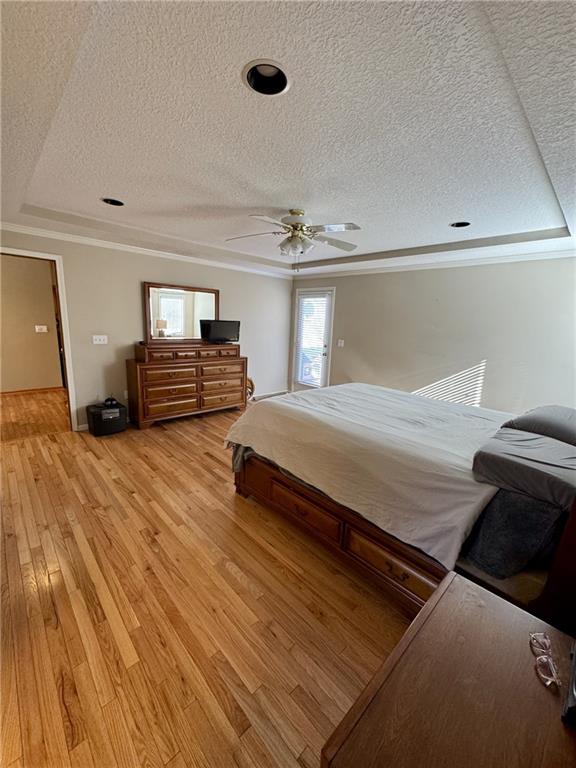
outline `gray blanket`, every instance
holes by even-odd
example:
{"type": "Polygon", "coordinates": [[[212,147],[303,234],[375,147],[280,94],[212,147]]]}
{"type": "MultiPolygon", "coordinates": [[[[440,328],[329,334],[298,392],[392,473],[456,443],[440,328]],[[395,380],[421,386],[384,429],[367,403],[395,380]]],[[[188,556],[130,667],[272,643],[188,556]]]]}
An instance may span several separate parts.
{"type": "Polygon", "coordinates": [[[529,567],[543,567],[548,564],[560,538],[568,514],[556,506],[525,495],[506,490],[500,490],[492,499],[482,513],[465,543],[461,554],[482,570],[494,577],[500,579],[509,577],[529,567]]]}
{"type": "Polygon", "coordinates": [[[535,565],[547,559],[555,549],[568,515],[576,501],[576,447],[545,436],[510,428],[502,428],[475,455],[473,470],[477,481],[495,485],[501,488],[484,510],[466,543],[463,551],[474,564],[497,578],[509,577],[531,565],[535,565]]]}

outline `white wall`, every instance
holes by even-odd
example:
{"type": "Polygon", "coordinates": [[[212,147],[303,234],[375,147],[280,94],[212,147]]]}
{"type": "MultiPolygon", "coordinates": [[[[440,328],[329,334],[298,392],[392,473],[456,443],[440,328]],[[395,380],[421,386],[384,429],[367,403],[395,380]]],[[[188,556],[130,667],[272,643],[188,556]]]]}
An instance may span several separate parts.
{"type": "Polygon", "coordinates": [[[126,385],[125,360],[133,356],[133,345],[144,337],[142,282],[162,282],[220,289],[220,318],[241,321],[241,351],[248,359],[248,372],[255,382],[257,394],[281,391],[287,388],[287,376],[290,314],[291,281],[177,260],[77,244],[4,231],[2,240],[5,247],[59,254],[63,257],[65,285],[71,340],[71,353],[76,389],[79,425],[86,423],[84,407],[111,394],[123,402],[126,385]],[[109,343],[105,346],[92,345],[92,334],[108,334],[109,343]]]}
{"type": "Polygon", "coordinates": [[[360,380],[410,392],[487,360],[481,405],[517,412],[545,403],[557,403],[576,407],[576,259],[552,259],[504,264],[401,272],[295,281],[295,288],[336,286],[331,384],[360,380]],[[344,349],[336,346],[337,338],[345,339],[344,349]]]}

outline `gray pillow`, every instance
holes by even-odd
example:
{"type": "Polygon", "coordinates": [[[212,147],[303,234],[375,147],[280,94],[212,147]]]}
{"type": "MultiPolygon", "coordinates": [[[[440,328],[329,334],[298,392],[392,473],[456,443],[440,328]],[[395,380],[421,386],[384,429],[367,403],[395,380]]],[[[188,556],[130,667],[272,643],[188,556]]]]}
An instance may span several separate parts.
{"type": "Polygon", "coordinates": [[[504,423],[502,427],[514,429],[546,436],[571,445],[576,446],[576,409],[555,405],[548,405],[535,408],[504,423]]]}

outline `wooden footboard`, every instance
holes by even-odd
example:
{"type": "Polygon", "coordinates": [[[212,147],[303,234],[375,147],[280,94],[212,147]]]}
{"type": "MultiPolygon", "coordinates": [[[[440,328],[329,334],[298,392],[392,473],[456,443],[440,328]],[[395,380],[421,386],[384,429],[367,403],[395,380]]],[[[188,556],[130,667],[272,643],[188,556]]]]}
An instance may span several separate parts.
{"type": "Polygon", "coordinates": [[[245,496],[251,495],[273,509],[286,515],[347,559],[353,562],[393,594],[411,618],[417,613],[434,591],[448,571],[432,558],[386,533],[351,510],[335,502],[325,495],[282,473],[277,467],[257,456],[251,456],[235,476],[237,492],[245,496]]]}

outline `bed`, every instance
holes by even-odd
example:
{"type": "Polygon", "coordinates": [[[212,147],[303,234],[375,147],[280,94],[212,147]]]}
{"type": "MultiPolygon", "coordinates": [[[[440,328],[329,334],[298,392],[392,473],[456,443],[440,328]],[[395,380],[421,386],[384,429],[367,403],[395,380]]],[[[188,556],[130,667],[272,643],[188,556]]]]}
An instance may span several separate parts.
{"type": "MultiPolygon", "coordinates": [[[[392,590],[409,612],[417,612],[448,571],[456,567],[466,571],[466,562],[460,559],[462,548],[483,511],[500,489],[474,480],[471,466],[475,452],[511,417],[508,413],[430,400],[420,396],[365,384],[348,384],[268,399],[255,404],[232,427],[227,439],[234,447],[235,484],[239,494],[252,496],[299,522],[339,553],[353,560],[392,590]]],[[[553,612],[565,614],[564,605],[553,607],[558,595],[557,582],[566,580],[566,553],[576,541],[573,518],[566,525],[552,566],[539,581],[538,591],[543,591],[532,608],[550,621],[553,612]]],[[[478,570],[469,566],[467,575],[498,591],[478,570]]]]}

